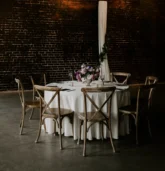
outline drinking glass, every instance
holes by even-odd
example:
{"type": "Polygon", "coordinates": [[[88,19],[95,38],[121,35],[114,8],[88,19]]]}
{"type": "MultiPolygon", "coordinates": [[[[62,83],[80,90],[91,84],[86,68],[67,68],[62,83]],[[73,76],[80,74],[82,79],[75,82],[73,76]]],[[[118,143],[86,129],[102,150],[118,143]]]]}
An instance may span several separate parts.
{"type": "Polygon", "coordinates": [[[68,75],[71,81],[72,79],[73,81],[73,73],[71,72],[69,72],[68,75]]]}
{"type": "Polygon", "coordinates": [[[102,82],[104,86],[104,82],[105,76],[106,75],[102,74],[101,73],[100,78],[102,81],[102,82]]]}
{"type": "Polygon", "coordinates": [[[90,79],[86,79],[87,84],[85,85],[90,86],[90,83],[93,81],[90,79]]]}
{"type": "Polygon", "coordinates": [[[68,75],[71,81],[71,86],[73,86],[73,73],[71,72],[69,72],[68,75]]]}

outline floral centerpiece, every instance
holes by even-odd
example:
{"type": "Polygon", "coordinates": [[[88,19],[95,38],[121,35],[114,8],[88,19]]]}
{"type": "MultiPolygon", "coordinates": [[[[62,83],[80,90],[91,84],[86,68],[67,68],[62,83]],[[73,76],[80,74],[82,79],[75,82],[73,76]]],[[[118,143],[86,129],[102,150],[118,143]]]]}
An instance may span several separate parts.
{"type": "Polygon", "coordinates": [[[99,77],[100,71],[99,67],[94,68],[91,66],[87,66],[87,65],[83,63],[81,66],[81,69],[76,71],[75,70],[76,79],[79,81],[85,82],[87,78],[88,79],[91,79],[93,82],[93,80],[97,80],[99,77]]]}

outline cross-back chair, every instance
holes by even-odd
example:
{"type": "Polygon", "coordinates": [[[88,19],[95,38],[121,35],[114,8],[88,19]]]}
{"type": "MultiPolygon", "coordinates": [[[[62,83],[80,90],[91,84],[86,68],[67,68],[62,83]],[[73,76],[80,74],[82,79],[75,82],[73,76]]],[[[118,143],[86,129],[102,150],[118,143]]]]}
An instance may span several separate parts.
{"type": "MultiPolygon", "coordinates": [[[[39,98],[35,90],[34,85],[36,84],[33,78],[33,76],[30,76],[31,84],[32,82],[33,93],[32,98],[33,100],[38,99],[39,99],[39,98]]],[[[38,80],[40,80],[39,83],[40,84],[45,86],[47,83],[46,76],[45,72],[44,74],[42,74],[40,79],[38,80]]],[[[31,114],[29,118],[29,119],[33,119],[32,118],[34,112],[34,109],[32,109],[31,114]]]]}
{"type": "Polygon", "coordinates": [[[22,114],[20,124],[20,134],[22,135],[24,124],[24,119],[27,112],[28,111],[31,109],[32,110],[35,108],[39,108],[40,106],[40,104],[38,100],[34,100],[28,101],[25,100],[24,92],[24,88],[22,83],[20,79],[16,78],[15,79],[16,84],[17,82],[18,87],[18,91],[21,103],[22,109],[22,114]]]}
{"type": "Polygon", "coordinates": [[[61,108],[60,103],[60,94],[61,88],[55,87],[50,87],[38,85],[34,85],[34,87],[40,99],[40,116],[39,129],[37,137],[35,142],[37,143],[39,139],[41,131],[41,127],[44,122],[46,118],[50,118],[54,120],[57,124],[59,128],[59,133],[60,145],[60,149],[62,149],[63,148],[62,143],[62,133],[61,135],[62,122],[63,118],[67,116],[68,117],[70,118],[70,121],[72,121],[72,125],[73,125],[74,113],[75,112],[70,109],[61,108]],[[48,91],[52,92],[52,94],[51,98],[47,101],[45,100],[43,95],[44,93],[44,91],[48,91]],[[55,99],[56,101],[55,105],[56,104],[57,105],[56,107],[52,107],[51,104],[55,99]]]}
{"type": "Polygon", "coordinates": [[[146,76],[145,83],[145,85],[149,84],[147,85],[152,84],[156,84],[158,82],[158,78],[154,76],[146,76]]]}
{"type": "Polygon", "coordinates": [[[110,72],[112,79],[112,81],[116,81],[114,82],[122,84],[127,84],[129,77],[130,79],[131,74],[126,72],[112,72],[111,74],[110,72]]]}
{"type": "Polygon", "coordinates": [[[126,106],[119,108],[119,113],[121,113],[123,115],[131,115],[133,118],[135,122],[136,132],[136,144],[138,145],[139,143],[138,132],[139,118],[144,117],[142,118],[146,118],[148,126],[148,130],[151,137],[152,136],[151,131],[150,123],[149,119],[149,115],[151,110],[152,103],[153,91],[155,88],[155,84],[151,84],[149,85],[141,85],[139,86],[137,95],[136,104],[134,103],[128,106],[126,106]]]}
{"type": "MultiPolygon", "coordinates": [[[[158,77],[154,76],[146,76],[145,81],[144,83],[135,84],[131,84],[130,86],[130,90],[132,95],[131,103],[134,104],[132,103],[136,103],[136,97],[138,92],[138,88],[140,85],[144,85],[157,84],[158,80],[158,77]]],[[[152,88],[150,92],[151,94],[152,92],[152,88]]]]}
{"type": "Polygon", "coordinates": [[[79,145],[79,141],[81,134],[81,126],[83,123],[84,129],[84,143],[83,152],[83,156],[86,156],[86,143],[87,133],[89,129],[94,124],[97,122],[101,123],[102,127],[102,137],[103,135],[103,124],[106,125],[109,131],[110,141],[113,151],[114,152],[116,151],[114,146],[112,138],[111,125],[111,105],[112,97],[115,91],[116,87],[100,87],[98,88],[82,88],[81,90],[83,94],[84,98],[84,112],[78,114],[78,118],[79,118],[81,122],[80,125],[78,143],[79,145]],[[101,105],[97,105],[96,100],[91,97],[91,93],[107,93],[106,98],[102,103],[101,105]],[[90,104],[92,105],[93,109],[92,111],[89,111],[88,106],[90,106],[90,104]],[[105,112],[103,112],[103,108],[106,107],[107,105],[107,111],[105,112]],[[87,122],[90,122],[90,124],[87,128],[87,122]]]}
{"type": "MultiPolygon", "coordinates": [[[[155,76],[147,76],[145,81],[145,85],[156,84],[157,84],[158,80],[159,79],[155,76]]],[[[153,89],[151,89],[150,94],[152,93],[153,89]]]]}

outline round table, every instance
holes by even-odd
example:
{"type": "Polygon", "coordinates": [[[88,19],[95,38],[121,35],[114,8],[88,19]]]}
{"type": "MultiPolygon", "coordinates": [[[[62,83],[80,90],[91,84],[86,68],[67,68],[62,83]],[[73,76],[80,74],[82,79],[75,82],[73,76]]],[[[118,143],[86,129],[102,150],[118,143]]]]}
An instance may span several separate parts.
{"type": "MultiPolygon", "coordinates": [[[[78,137],[79,129],[79,120],[77,115],[79,112],[83,112],[84,109],[83,104],[83,93],[81,92],[81,88],[86,86],[86,84],[81,82],[73,81],[62,81],[64,82],[56,83],[50,83],[46,85],[49,86],[56,86],[61,87],[63,91],[60,92],[60,99],[61,107],[71,109],[75,112],[74,115],[74,126],[73,124],[74,133],[72,133],[72,126],[70,123],[69,118],[65,117],[63,120],[62,126],[62,130],[64,134],[64,136],[73,136],[73,137],[75,141],[78,137]]],[[[112,135],[114,139],[118,139],[120,133],[120,135],[124,135],[129,133],[129,123],[128,116],[127,116],[123,118],[119,129],[118,109],[119,107],[130,104],[130,93],[128,87],[130,86],[126,85],[125,86],[117,85],[116,84],[116,83],[109,82],[105,82],[103,86],[102,81],[93,81],[90,85],[90,87],[112,86],[117,86],[114,94],[112,98],[111,117],[112,135]]],[[[88,132],[87,137],[90,141],[94,138],[99,139],[101,139],[101,129],[100,125],[97,123],[92,126],[88,132]]],[[[52,119],[46,119],[45,124],[46,122],[46,128],[48,133],[50,134],[54,133],[54,123],[52,119]]],[[[93,98],[99,102],[97,103],[101,103],[105,96],[105,92],[100,94],[93,98]]],[[[52,93],[53,92],[49,92],[45,91],[44,97],[47,102],[51,97],[52,93]]],[[[106,127],[104,127],[104,138],[108,138],[108,131],[106,127]]],[[[57,102],[53,101],[51,104],[51,107],[56,107],[57,102]]],[[[81,139],[83,139],[83,128],[82,131],[81,139]]],[[[58,131],[58,128],[55,129],[58,131]]]]}

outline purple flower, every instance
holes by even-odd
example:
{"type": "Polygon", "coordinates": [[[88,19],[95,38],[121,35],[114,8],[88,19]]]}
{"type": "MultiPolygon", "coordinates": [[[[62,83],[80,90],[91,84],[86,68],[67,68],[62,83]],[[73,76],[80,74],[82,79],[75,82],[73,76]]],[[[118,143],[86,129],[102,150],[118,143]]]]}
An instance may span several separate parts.
{"type": "Polygon", "coordinates": [[[93,71],[93,67],[89,67],[88,71],[91,72],[93,71]]]}
{"type": "Polygon", "coordinates": [[[76,79],[79,81],[81,81],[81,76],[78,72],[76,75],[76,79]]]}
{"type": "Polygon", "coordinates": [[[92,74],[92,78],[90,79],[95,80],[95,76],[96,75],[92,74]]]}
{"type": "Polygon", "coordinates": [[[86,79],[86,78],[94,80],[98,79],[100,71],[100,69],[98,67],[94,68],[91,66],[87,66],[87,65],[83,63],[81,66],[81,69],[76,71],[75,72],[76,78],[78,81],[82,81],[86,79]]]}
{"type": "Polygon", "coordinates": [[[81,66],[81,68],[86,68],[86,64],[83,63],[81,66]]]}
{"type": "Polygon", "coordinates": [[[86,74],[87,73],[87,69],[86,68],[82,68],[80,72],[82,73],[80,74],[86,74]]]}

